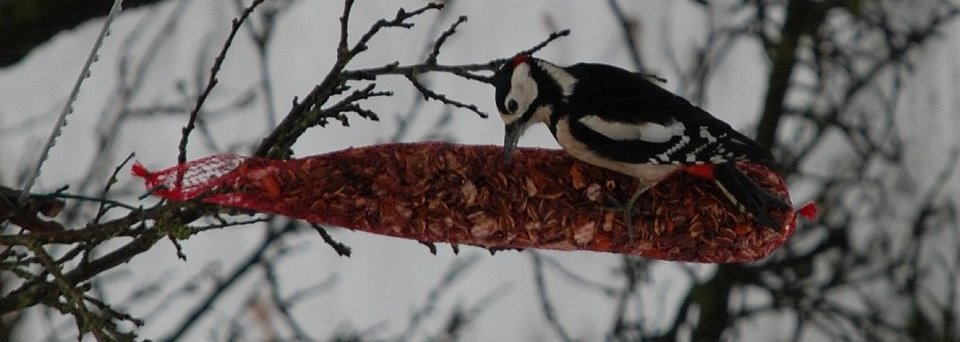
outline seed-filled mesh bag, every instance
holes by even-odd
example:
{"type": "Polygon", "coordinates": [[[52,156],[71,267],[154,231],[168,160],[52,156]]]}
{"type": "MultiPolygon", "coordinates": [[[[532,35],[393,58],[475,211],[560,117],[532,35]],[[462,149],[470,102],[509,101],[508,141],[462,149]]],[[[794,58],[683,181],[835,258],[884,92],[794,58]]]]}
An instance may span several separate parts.
{"type": "MultiPolygon", "coordinates": [[[[314,223],[340,226],[352,229],[427,242],[474,245],[491,249],[535,248],[561,250],[585,250],[625,254],[665,260],[726,263],[751,261],[763,258],[786,241],[796,229],[795,211],[770,209],[770,216],[785,223],[779,230],[761,226],[737,209],[712,182],[679,170],[646,191],[636,202],[634,213],[635,234],[629,234],[620,211],[612,203],[625,202],[638,189],[637,179],[575,160],[560,150],[520,148],[509,164],[503,163],[501,147],[432,143],[375,145],[291,160],[275,160],[219,154],[151,173],[138,163],[133,170],[156,195],[171,200],[197,200],[220,205],[298,218],[314,223]]],[[[785,183],[777,173],[760,164],[738,163],[736,167],[766,190],[789,201],[785,183]]]]}

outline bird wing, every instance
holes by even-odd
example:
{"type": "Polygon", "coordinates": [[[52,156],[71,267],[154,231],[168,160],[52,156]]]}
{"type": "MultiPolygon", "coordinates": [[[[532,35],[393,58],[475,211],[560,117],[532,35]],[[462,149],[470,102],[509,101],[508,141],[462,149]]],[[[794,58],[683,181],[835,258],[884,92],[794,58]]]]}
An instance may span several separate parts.
{"type": "Polygon", "coordinates": [[[613,66],[597,64],[577,64],[566,69],[578,79],[576,90],[562,109],[568,116],[570,131],[575,138],[586,143],[595,152],[607,158],[630,163],[685,164],[721,163],[738,160],[771,164],[773,159],[769,151],[727,124],[686,100],[652,83],[641,76],[613,66]]]}

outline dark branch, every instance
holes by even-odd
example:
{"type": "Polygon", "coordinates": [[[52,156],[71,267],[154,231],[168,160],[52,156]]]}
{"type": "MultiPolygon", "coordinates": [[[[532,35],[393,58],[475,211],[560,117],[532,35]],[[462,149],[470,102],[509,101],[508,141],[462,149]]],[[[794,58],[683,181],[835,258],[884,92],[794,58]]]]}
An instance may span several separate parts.
{"type": "Polygon", "coordinates": [[[231,29],[211,69],[208,81],[204,90],[200,93],[193,109],[191,110],[187,124],[182,130],[182,134],[179,146],[178,163],[182,164],[186,162],[186,151],[189,135],[195,127],[198,116],[205,101],[218,82],[217,76],[226,58],[227,53],[232,44],[233,40],[243,23],[264,0],[254,0],[241,14],[240,16],[232,21],[231,29]]]}
{"type": "Polygon", "coordinates": [[[172,332],[160,341],[176,341],[181,339],[200,319],[204,315],[210,311],[209,308],[235,283],[250,272],[257,268],[253,267],[262,262],[268,249],[273,245],[273,242],[283,237],[289,232],[295,231],[297,226],[292,220],[283,225],[280,229],[268,229],[264,238],[256,249],[242,262],[233,270],[227,278],[217,284],[215,288],[193,308],[190,313],[184,317],[172,332]]]}
{"type": "Polygon", "coordinates": [[[547,291],[546,284],[544,277],[544,267],[539,253],[531,252],[530,254],[533,261],[534,278],[538,297],[542,313],[554,332],[559,336],[562,341],[569,342],[573,340],[566,331],[563,324],[559,322],[555,308],[547,291]]]}
{"type": "Polygon", "coordinates": [[[639,26],[636,20],[628,17],[620,6],[617,0],[608,0],[608,5],[617,21],[621,25],[620,30],[623,36],[623,41],[626,43],[628,52],[634,65],[635,70],[638,72],[643,72],[644,68],[636,36],[639,26]]]}
{"type": "MultiPolygon", "coordinates": [[[[568,36],[570,33],[570,29],[565,29],[560,31],[551,33],[545,40],[530,48],[521,52],[520,54],[532,55],[539,51],[553,41],[562,37],[568,36]]],[[[498,64],[504,63],[508,59],[500,59],[498,64]]]]}
{"type": "Polygon", "coordinates": [[[429,65],[436,65],[438,56],[441,48],[448,38],[456,32],[456,28],[461,24],[467,21],[467,16],[460,16],[449,28],[440,35],[433,46],[433,50],[428,56],[424,64],[429,65]]]}
{"type": "Polygon", "coordinates": [[[340,256],[350,257],[352,252],[350,247],[336,240],[327,232],[325,228],[321,226],[316,224],[310,225],[320,234],[323,241],[329,245],[340,256]]]}
{"type": "Polygon", "coordinates": [[[428,89],[424,86],[413,76],[407,75],[406,77],[422,95],[425,100],[433,99],[456,107],[470,110],[477,114],[482,118],[488,118],[489,115],[480,110],[476,105],[468,104],[448,98],[445,95],[434,92],[428,89]]]}

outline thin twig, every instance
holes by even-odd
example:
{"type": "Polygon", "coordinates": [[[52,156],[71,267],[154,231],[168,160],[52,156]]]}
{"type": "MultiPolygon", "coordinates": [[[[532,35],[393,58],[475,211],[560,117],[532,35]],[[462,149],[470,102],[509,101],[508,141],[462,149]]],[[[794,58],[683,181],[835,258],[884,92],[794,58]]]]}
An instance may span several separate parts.
{"type": "MultiPolygon", "coordinates": [[[[368,48],[367,43],[382,29],[388,27],[412,28],[414,25],[406,20],[424,13],[429,10],[440,10],[445,6],[441,3],[434,3],[432,2],[420,8],[409,13],[403,9],[399,9],[395,16],[392,20],[380,19],[363,35],[349,52],[349,59],[364,51],[368,48]]],[[[343,39],[347,38],[344,32],[343,39]]],[[[345,25],[342,29],[345,29],[345,25]]]]}
{"type": "Polygon", "coordinates": [[[225,292],[245,275],[255,269],[254,266],[260,263],[265,257],[266,252],[273,244],[276,241],[287,234],[296,231],[296,224],[292,221],[289,222],[279,229],[269,229],[258,247],[242,262],[231,272],[229,276],[222,281],[206,296],[202,299],[197,301],[196,304],[187,316],[176,325],[172,332],[160,340],[163,341],[176,341],[181,339],[199,320],[203,315],[209,312],[209,309],[225,292]]]}
{"type": "Polygon", "coordinates": [[[410,316],[410,320],[404,332],[397,340],[404,341],[412,339],[414,334],[422,323],[424,319],[432,314],[436,309],[437,304],[442,296],[446,293],[456,280],[458,280],[472,268],[479,260],[479,254],[472,254],[462,258],[456,258],[447,268],[439,282],[430,290],[422,306],[410,316]]]}
{"type": "Polygon", "coordinates": [[[467,21],[467,16],[460,16],[449,28],[440,35],[434,44],[432,51],[425,60],[424,64],[429,65],[435,65],[441,48],[448,38],[453,35],[456,31],[457,27],[461,24],[467,21]]]}
{"type": "Polygon", "coordinates": [[[635,70],[638,72],[643,72],[644,70],[639,46],[637,44],[636,32],[639,26],[636,20],[628,17],[620,6],[617,0],[608,0],[608,5],[620,25],[620,30],[623,36],[623,41],[626,43],[628,52],[634,65],[635,70]]]}
{"type": "Polygon", "coordinates": [[[325,243],[326,243],[340,256],[350,257],[352,252],[350,247],[336,240],[327,232],[325,228],[317,224],[310,225],[318,232],[325,243]]]}
{"type": "MultiPolygon", "coordinates": [[[[112,201],[106,200],[107,196],[112,186],[118,182],[117,176],[120,172],[132,159],[136,155],[132,151],[113,171],[107,181],[101,193],[100,198],[106,199],[101,201],[97,211],[97,214],[93,220],[94,223],[100,222],[100,220],[112,206],[116,206],[117,201],[112,201]]],[[[135,210],[134,206],[124,206],[126,209],[135,210]]]]}
{"type": "Polygon", "coordinates": [[[406,79],[421,93],[424,99],[433,99],[460,108],[467,109],[474,112],[482,118],[489,118],[488,114],[480,110],[479,107],[473,104],[468,104],[448,98],[447,96],[432,91],[420,83],[414,76],[406,75],[406,79]]]}
{"type": "Polygon", "coordinates": [[[274,263],[270,260],[265,260],[260,264],[263,268],[268,285],[270,298],[285,323],[293,332],[295,341],[315,341],[307,333],[305,329],[298,323],[291,312],[292,306],[298,302],[294,301],[285,301],[280,294],[280,281],[274,263]]]}
{"type": "Polygon", "coordinates": [[[198,116],[205,101],[219,81],[217,76],[226,57],[227,52],[231,46],[234,38],[245,20],[249,17],[256,7],[265,1],[263,0],[254,0],[241,14],[238,18],[233,19],[231,29],[211,69],[207,84],[205,88],[199,95],[193,109],[191,110],[187,124],[182,130],[181,138],[178,149],[178,163],[181,164],[185,163],[187,158],[186,151],[189,135],[195,127],[198,116]]]}
{"type": "Polygon", "coordinates": [[[118,201],[100,197],[93,197],[63,192],[52,194],[49,196],[53,198],[69,199],[93,202],[101,203],[103,205],[109,205],[115,207],[119,207],[130,210],[136,210],[141,209],[140,207],[118,201]]]}
{"type": "Polygon", "coordinates": [[[552,329],[559,337],[563,341],[568,342],[572,342],[573,340],[566,331],[563,324],[559,322],[555,308],[547,291],[546,282],[544,278],[543,265],[540,254],[536,252],[530,252],[533,263],[534,278],[541,310],[545,318],[552,329]]]}
{"type": "MultiPolygon", "coordinates": [[[[551,33],[545,40],[530,48],[521,52],[521,54],[532,55],[538,51],[545,47],[550,43],[555,40],[569,35],[571,30],[565,29],[563,30],[551,33]]],[[[506,60],[500,60],[500,64],[506,62],[506,60]]]]}

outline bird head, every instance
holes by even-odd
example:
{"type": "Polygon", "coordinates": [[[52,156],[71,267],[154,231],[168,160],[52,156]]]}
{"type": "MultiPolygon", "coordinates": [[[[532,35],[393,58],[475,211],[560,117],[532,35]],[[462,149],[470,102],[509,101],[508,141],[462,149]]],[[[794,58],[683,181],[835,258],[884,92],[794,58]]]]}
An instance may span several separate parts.
{"type": "Polygon", "coordinates": [[[504,159],[509,160],[517,145],[519,139],[530,125],[539,122],[544,122],[548,120],[554,108],[571,91],[575,80],[561,68],[542,60],[534,58],[525,54],[520,54],[506,62],[494,75],[493,82],[496,90],[495,97],[497,108],[505,125],[504,148],[504,159]]]}

